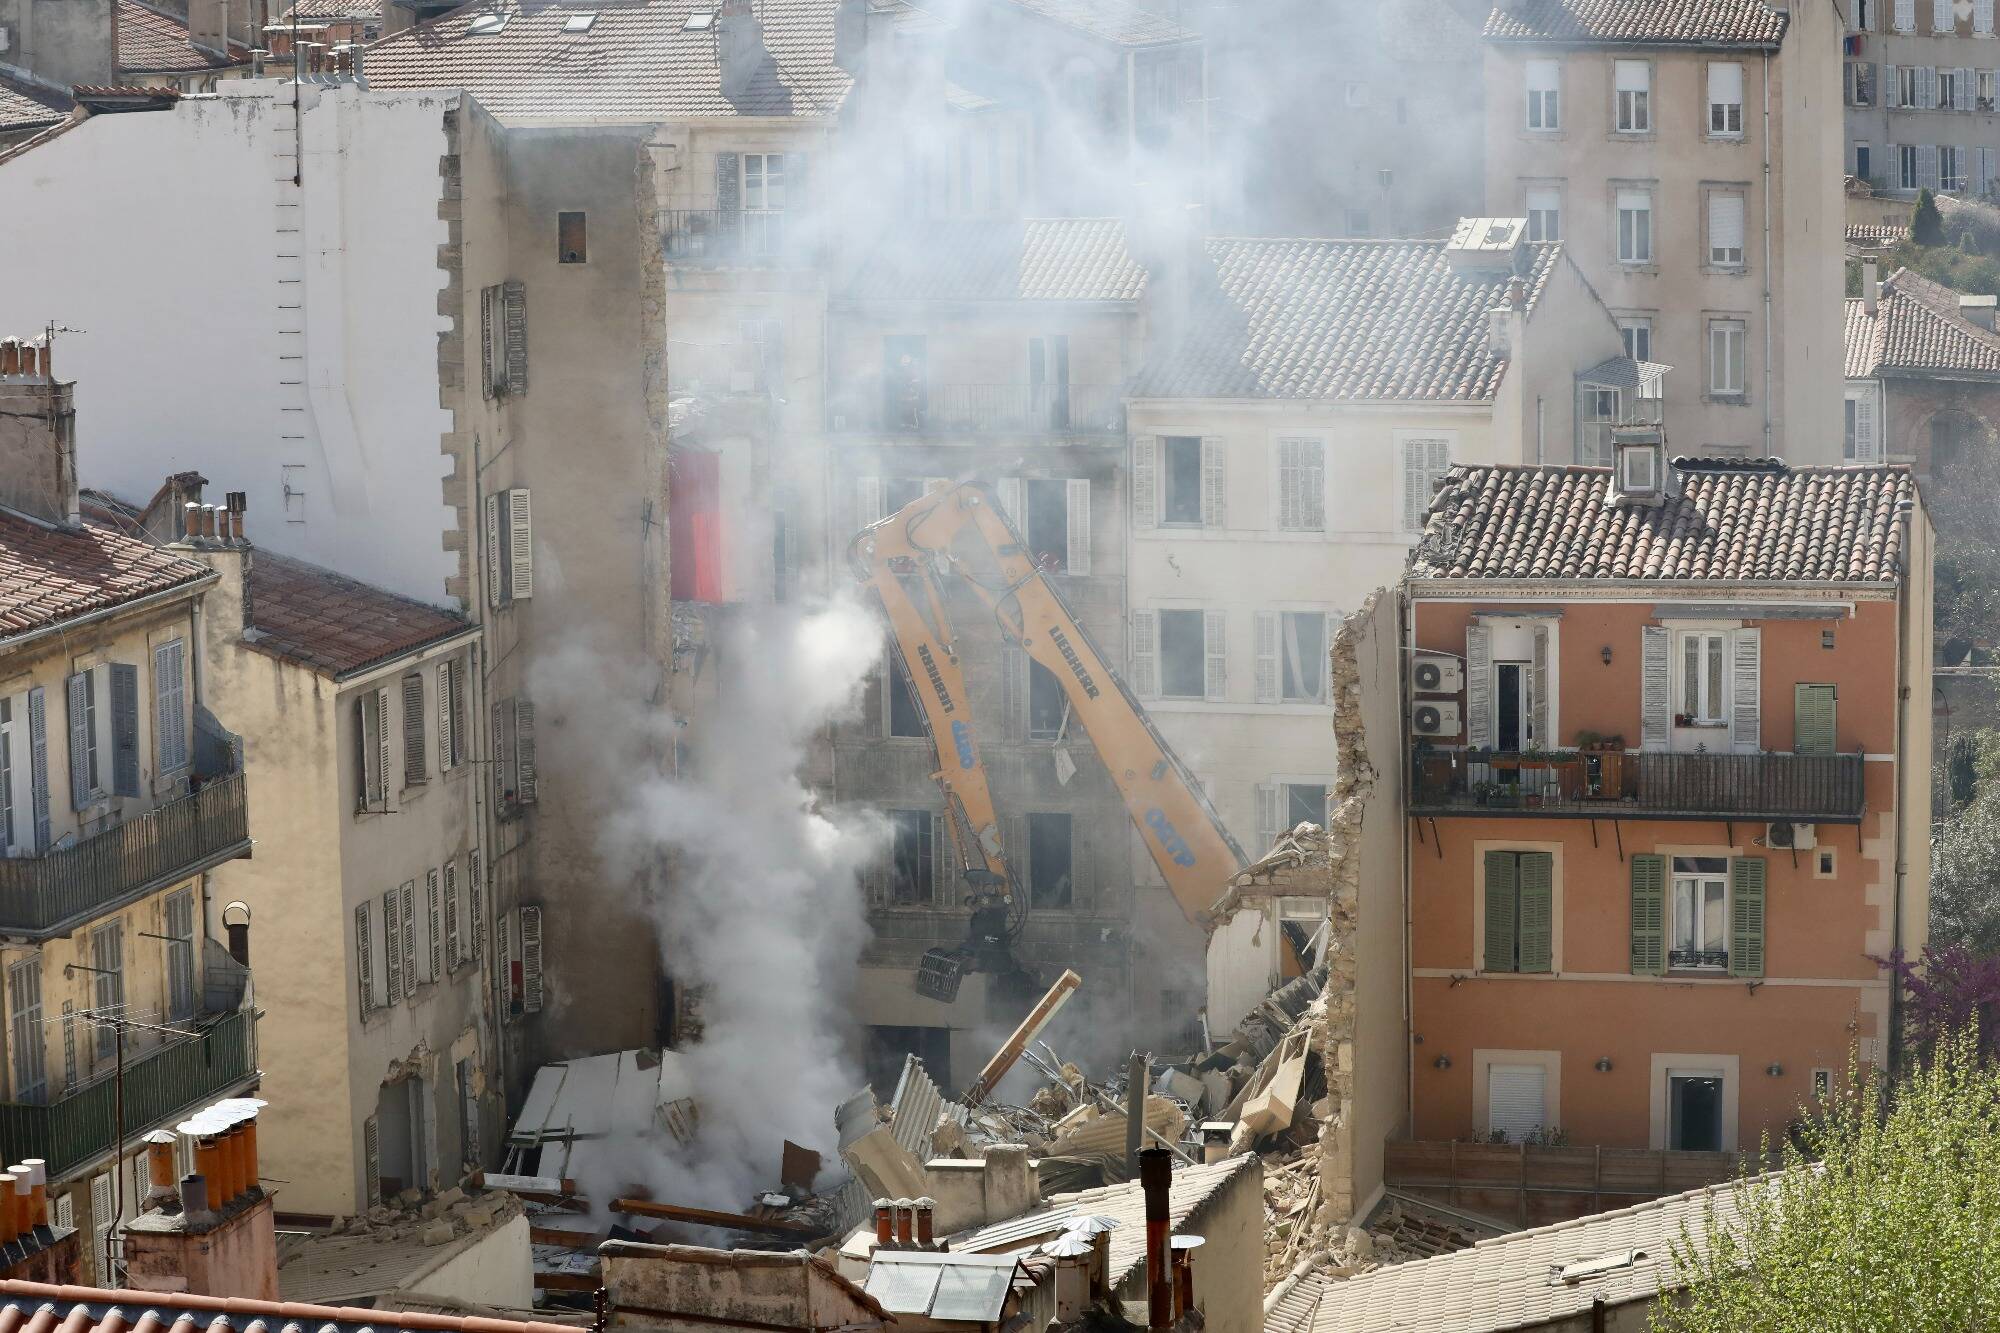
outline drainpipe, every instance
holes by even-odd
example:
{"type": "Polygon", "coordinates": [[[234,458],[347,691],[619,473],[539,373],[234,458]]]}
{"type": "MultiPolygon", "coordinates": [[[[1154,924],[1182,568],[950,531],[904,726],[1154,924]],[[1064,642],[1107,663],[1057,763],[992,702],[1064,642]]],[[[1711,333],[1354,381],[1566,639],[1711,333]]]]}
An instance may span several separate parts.
{"type": "MultiPolygon", "coordinates": [[[[476,693],[470,721],[475,753],[491,758],[493,741],[491,724],[490,673],[493,669],[490,636],[496,626],[489,612],[485,575],[483,507],[483,467],[480,434],[475,430],[471,443],[471,509],[469,519],[474,536],[468,582],[472,617],[484,631],[472,647],[474,669],[470,674],[476,693]]],[[[474,832],[480,847],[485,883],[482,903],[486,920],[473,924],[492,948],[498,940],[490,925],[500,912],[498,849],[500,841],[489,794],[490,772],[478,764],[473,776],[474,832]]],[[[503,1112],[511,1100],[508,1065],[506,1014],[502,996],[493,981],[497,959],[490,955],[483,960],[485,975],[477,980],[487,993],[492,1012],[494,1063],[503,1112]]]]}
{"type": "Polygon", "coordinates": [[[1763,420],[1764,452],[1767,457],[1773,454],[1772,355],[1773,346],[1772,315],[1773,306],[1771,265],[1772,261],[1771,189],[1772,175],[1771,148],[1770,53],[1766,51],[1763,56],[1762,83],[1763,115],[1762,148],[1763,230],[1763,271],[1762,275],[1764,360],[1763,369],[1763,420]]]}
{"type": "MultiPolygon", "coordinates": [[[[1915,563],[1911,549],[1914,503],[1907,499],[1897,502],[1897,521],[1901,531],[1904,570],[1898,613],[1897,694],[1894,883],[1892,910],[1892,957],[1904,951],[1904,907],[1908,849],[1907,845],[1909,770],[1906,729],[1909,711],[1914,704],[1911,685],[1907,672],[1910,635],[1911,592],[1915,563]]],[[[1888,1067],[1892,1077],[1901,1069],[1903,1043],[1901,1029],[1902,998],[1900,981],[1892,974],[1889,998],[1888,1067]]]]}
{"type": "MultiPolygon", "coordinates": [[[[1403,1131],[1407,1137],[1414,1137],[1415,1068],[1412,960],[1413,956],[1412,879],[1408,824],[1406,816],[1403,820],[1402,887],[1402,995],[1404,1039],[1402,1055],[1405,1065],[1406,1098],[1403,1131]]],[[[1398,587],[1397,614],[1404,647],[1399,668],[1399,719],[1397,742],[1401,746],[1406,740],[1400,719],[1408,716],[1410,704],[1408,664],[1416,651],[1412,605],[1407,593],[1408,577],[1398,587]]],[[[1403,784],[1396,797],[1399,810],[1408,807],[1409,777],[1405,771],[1403,784]]]]}

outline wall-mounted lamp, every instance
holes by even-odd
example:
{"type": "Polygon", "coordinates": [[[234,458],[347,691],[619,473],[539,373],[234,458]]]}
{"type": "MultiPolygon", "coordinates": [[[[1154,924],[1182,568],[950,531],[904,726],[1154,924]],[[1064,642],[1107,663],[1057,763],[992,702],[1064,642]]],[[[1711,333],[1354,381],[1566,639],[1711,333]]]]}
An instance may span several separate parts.
{"type": "Polygon", "coordinates": [[[1601,1057],[1595,1062],[1594,1067],[1597,1072],[1604,1073],[1608,1073],[1612,1071],[1613,1067],[1613,1061],[1608,1057],[1601,1057]]]}
{"type": "Polygon", "coordinates": [[[1781,1064],[1776,1061],[1767,1066],[1765,1071],[1767,1075],[1775,1078],[1783,1075],[1783,1068],[1781,1064]]]}
{"type": "Polygon", "coordinates": [[[1451,1068],[1452,1062],[1448,1055],[1440,1054],[1433,1061],[1434,1067],[1440,1070],[1445,1070],[1451,1068]]]}
{"type": "Polygon", "coordinates": [[[1605,666],[1611,665],[1613,658],[1613,651],[1610,645],[1607,644],[1602,647],[1600,651],[1601,660],[1605,666]]]}

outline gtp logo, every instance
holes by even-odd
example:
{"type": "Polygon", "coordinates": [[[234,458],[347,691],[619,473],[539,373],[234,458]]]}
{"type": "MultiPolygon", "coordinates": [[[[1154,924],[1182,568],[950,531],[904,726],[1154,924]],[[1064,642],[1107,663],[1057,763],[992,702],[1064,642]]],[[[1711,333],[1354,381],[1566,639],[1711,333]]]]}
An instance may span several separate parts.
{"type": "Polygon", "coordinates": [[[964,720],[954,720],[951,724],[951,732],[961,768],[970,771],[975,765],[975,759],[970,728],[964,720]]]}
{"type": "Polygon", "coordinates": [[[1195,856],[1161,809],[1155,807],[1148,810],[1145,816],[1145,822],[1155,833],[1169,857],[1175,864],[1185,868],[1195,866],[1195,856]]]}

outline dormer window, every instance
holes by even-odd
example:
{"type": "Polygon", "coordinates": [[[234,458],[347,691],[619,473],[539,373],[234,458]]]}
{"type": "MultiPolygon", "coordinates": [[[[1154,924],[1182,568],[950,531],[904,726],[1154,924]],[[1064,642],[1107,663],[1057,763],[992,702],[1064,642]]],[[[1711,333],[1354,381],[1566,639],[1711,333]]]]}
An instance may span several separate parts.
{"type": "Polygon", "coordinates": [[[1618,451],[1620,474],[1620,490],[1629,495],[1648,495],[1657,492],[1659,464],[1657,449],[1650,446],[1633,445],[1621,447],[1618,451]]]}

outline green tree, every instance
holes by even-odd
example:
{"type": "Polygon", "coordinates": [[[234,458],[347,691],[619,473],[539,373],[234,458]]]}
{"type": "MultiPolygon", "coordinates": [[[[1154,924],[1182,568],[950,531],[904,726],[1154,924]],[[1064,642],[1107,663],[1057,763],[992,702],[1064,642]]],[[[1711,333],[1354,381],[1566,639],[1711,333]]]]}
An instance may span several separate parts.
{"type": "Polygon", "coordinates": [[[1685,1295],[1656,1305],[1652,1326],[1663,1333],[1890,1333],[1961,1333],[2000,1326],[2000,1069],[1978,1064],[1968,1035],[1944,1041],[1931,1062],[1898,1085],[1883,1115],[1880,1085],[1873,1079],[1809,1112],[1779,1175],[1746,1181],[1673,1244],[1673,1263],[1685,1295]]]}
{"type": "Polygon", "coordinates": [[[1972,802],[1935,823],[1932,832],[1931,859],[1930,940],[1936,947],[1962,946],[1984,956],[2000,952],[2000,790],[1991,781],[1982,784],[1972,802]]]}
{"type": "Polygon", "coordinates": [[[1920,191],[1912,217],[1911,239],[1917,246],[1930,247],[1942,246],[1945,241],[1942,216],[1931,191],[1927,188],[1920,191]]]}

